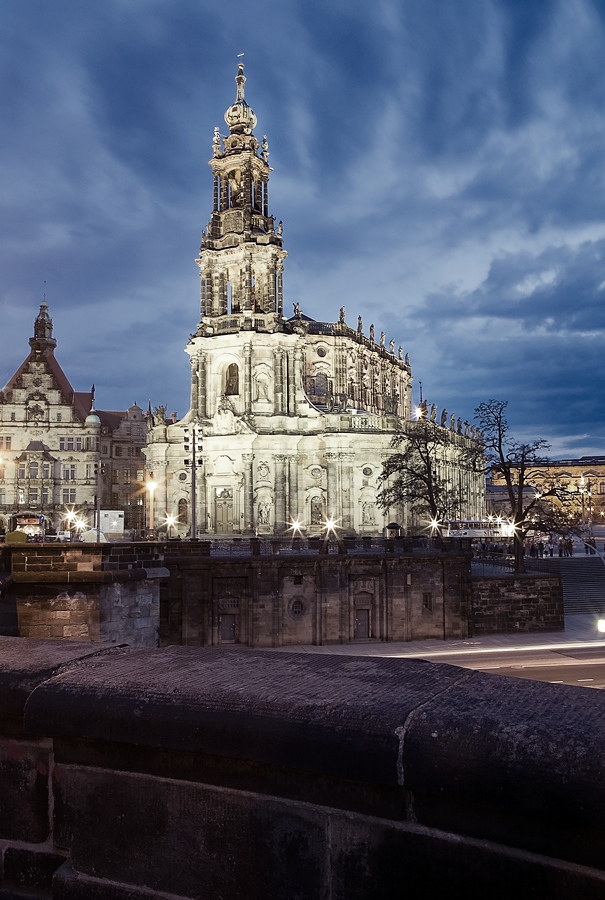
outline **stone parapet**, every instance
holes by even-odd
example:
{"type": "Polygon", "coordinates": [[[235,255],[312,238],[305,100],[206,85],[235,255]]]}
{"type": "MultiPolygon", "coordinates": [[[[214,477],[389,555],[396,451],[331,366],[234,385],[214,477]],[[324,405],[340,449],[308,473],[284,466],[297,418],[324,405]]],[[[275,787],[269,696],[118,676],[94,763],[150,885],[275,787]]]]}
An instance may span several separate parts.
{"type": "Polygon", "coordinates": [[[583,689],[523,681],[416,660],[339,658],[181,647],[152,650],[116,648],[91,652],[89,645],[0,638],[0,889],[13,898],[35,895],[52,900],[117,900],[219,897],[271,900],[314,897],[329,900],[383,900],[442,896],[470,900],[518,897],[605,899],[605,785],[601,762],[605,731],[605,695],[583,689]]]}

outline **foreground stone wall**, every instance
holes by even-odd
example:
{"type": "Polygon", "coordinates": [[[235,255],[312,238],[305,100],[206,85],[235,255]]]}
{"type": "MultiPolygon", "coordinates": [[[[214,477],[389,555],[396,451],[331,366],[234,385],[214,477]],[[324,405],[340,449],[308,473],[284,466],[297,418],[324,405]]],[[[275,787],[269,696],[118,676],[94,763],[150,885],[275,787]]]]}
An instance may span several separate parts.
{"type": "Polygon", "coordinates": [[[368,659],[179,647],[160,649],[93,648],[85,644],[0,638],[0,896],[62,900],[215,900],[390,900],[444,897],[471,900],[522,898],[605,898],[605,784],[602,749],[605,739],[605,696],[595,691],[505,678],[417,660],[368,659]]]}
{"type": "Polygon", "coordinates": [[[530,632],[548,632],[564,630],[564,608],[561,581],[558,575],[549,576],[532,574],[513,577],[472,577],[472,608],[470,628],[472,635],[479,635],[530,632]]]}

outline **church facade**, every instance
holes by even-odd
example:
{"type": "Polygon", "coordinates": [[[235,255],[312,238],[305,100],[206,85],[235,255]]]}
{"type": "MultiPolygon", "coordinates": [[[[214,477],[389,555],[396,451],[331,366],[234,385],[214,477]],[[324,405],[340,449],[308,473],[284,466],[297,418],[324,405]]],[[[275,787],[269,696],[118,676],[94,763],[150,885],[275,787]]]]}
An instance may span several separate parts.
{"type": "MultiPolygon", "coordinates": [[[[237,98],[224,115],[230,132],[224,139],[215,128],[211,164],[213,176],[213,207],[197,260],[201,280],[200,320],[186,347],[191,367],[191,409],[181,421],[167,422],[165,407],[152,413],[145,451],[148,476],[155,482],[155,522],[177,519],[173,527],[179,535],[280,535],[299,522],[303,534],[320,534],[330,520],[345,534],[382,535],[386,524],[395,520],[405,529],[422,526],[405,507],[383,511],[377,505],[378,479],[393,436],[412,422],[412,376],[409,358],[382,333],[377,337],[372,324],[366,336],[361,317],[349,325],[344,306],[335,321],[317,321],[306,316],[295,303],[292,317],[284,314],[283,264],[287,255],[283,247],[283,228],[269,212],[268,140],[255,138],[256,117],[244,97],[245,75],[241,64],[236,77],[237,98]]],[[[438,422],[434,406],[427,416],[450,433],[449,448],[443,459],[444,472],[466,497],[460,518],[480,518],[484,509],[484,478],[456,466],[456,459],[473,441],[472,433],[443,411],[438,422]]]]}

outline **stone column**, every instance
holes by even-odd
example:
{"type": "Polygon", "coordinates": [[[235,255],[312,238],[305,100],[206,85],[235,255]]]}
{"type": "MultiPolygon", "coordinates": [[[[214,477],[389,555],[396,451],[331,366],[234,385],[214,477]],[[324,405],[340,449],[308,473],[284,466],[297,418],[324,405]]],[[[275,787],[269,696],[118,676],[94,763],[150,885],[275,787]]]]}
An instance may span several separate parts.
{"type": "Polygon", "coordinates": [[[253,508],[253,466],[254,454],[245,452],[242,456],[244,467],[244,530],[251,533],[254,529],[253,508]]]}
{"type": "Polygon", "coordinates": [[[251,358],[251,343],[246,343],[243,348],[244,356],[244,366],[243,379],[244,383],[243,387],[244,403],[244,408],[246,413],[251,413],[252,391],[252,381],[251,358]]]}
{"type": "Polygon", "coordinates": [[[301,354],[300,349],[297,348],[288,352],[288,407],[287,411],[288,415],[292,416],[296,415],[296,381],[300,367],[300,362],[301,354]]]}
{"type": "Polygon", "coordinates": [[[269,201],[268,196],[268,181],[263,182],[263,195],[264,193],[263,202],[263,214],[266,218],[269,215],[268,210],[269,201]]]}
{"type": "Polygon", "coordinates": [[[289,518],[288,525],[293,521],[300,521],[304,516],[304,511],[299,503],[298,492],[298,476],[300,461],[300,457],[296,455],[289,457],[288,461],[289,471],[289,492],[288,515],[289,518]]]}
{"type": "Polygon", "coordinates": [[[223,211],[228,208],[228,178],[223,175],[220,179],[220,210],[223,211]]]}
{"type": "Polygon", "coordinates": [[[199,360],[197,354],[190,358],[191,374],[190,403],[190,408],[194,415],[198,408],[199,398],[198,366],[199,360]]]}
{"type": "Polygon", "coordinates": [[[276,287],[275,266],[276,262],[275,255],[272,255],[266,270],[267,278],[267,310],[273,314],[276,310],[277,306],[276,297],[276,287]]]}
{"type": "Polygon", "coordinates": [[[202,419],[207,417],[207,353],[200,353],[198,356],[198,399],[197,406],[198,414],[202,419]]]}
{"type": "Polygon", "coordinates": [[[355,457],[354,453],[341,453],[341,479],[342,527],[347,531],[353,531],[354,527],[353,500],[354,498],[353,463],[355,457]]]}
{"type": "Polygon", "coordinates": [[[200,463],[196,469],[196,523],[197,531],[201,533],[207,533],[208,529],[208,518],[207,513],[208,507],[206,470],[208,462],[208,457],[203,456],[199,453],[201,441],[197,444],[198,450],[197,459],[200,463]]]}
{"type": "Polygon", "coordinates": [[[326,507],[327,518],[337,520],[341,520],[341,506],[338,491],[338,470],[339,454],[334,452],[326,452],[327,470],[327,509],[326,507]]]}
{"type": "Polygon", "coordinates": [[[283,415],[284,411],[284,351],[279,347],[274,353],[274,382],[275,412],[276,415],[283,415]]]}
{"type": "Polygon", "coordinates": [[[219,177],[216,173],[214,176],[214,185],[213,208],[214,211],[218,211],[219,205],[219,177]]]}
{"type": "Polygon", "coordinates": [[[277,265],[277,312],[280,317],[284,316],[283,315],[283,264],[280,260],[277,265]]]}
{"type": "Polygon", "coordinates": [[[286,458],[283,454],[274,456],[275,470],[275,521],[274,530],[277,532],[282,532],[287,528],[286,515],[286,495],[285,466],[286,458]]]}

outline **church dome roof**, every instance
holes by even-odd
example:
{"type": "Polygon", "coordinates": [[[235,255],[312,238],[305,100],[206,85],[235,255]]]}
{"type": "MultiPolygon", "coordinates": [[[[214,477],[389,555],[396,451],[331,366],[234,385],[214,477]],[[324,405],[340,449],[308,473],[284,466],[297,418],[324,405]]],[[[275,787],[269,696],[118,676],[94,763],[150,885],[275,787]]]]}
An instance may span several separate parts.
{"type": "Polygon", "coordinates": [[[257,118],[255,114],[244,98],[244,87],[246,79],[244,75],[244,64],[238,64],[238,74],[235,79],[237,86],[237,93],[236,100],[227,110],[224,117],[231,133],[238,133],[251,134],[257,123],[257,118]]]}

